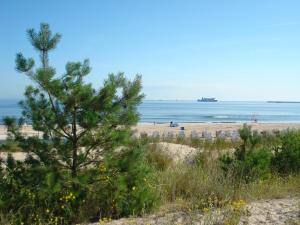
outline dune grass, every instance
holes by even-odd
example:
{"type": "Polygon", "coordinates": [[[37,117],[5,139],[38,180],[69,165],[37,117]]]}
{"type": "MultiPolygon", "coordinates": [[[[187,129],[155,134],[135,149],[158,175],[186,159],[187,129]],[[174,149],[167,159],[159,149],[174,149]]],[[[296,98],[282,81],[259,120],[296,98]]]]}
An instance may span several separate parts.
{"type": "MultiPolygon", "coordinates": [[[[225,208],[235,201],[240,201],[249,202],[262,199],[269,199],[298,196],[300,195],[300,173],[279,174],[274,170],[270,171],[267,177],[259,178],[255,179],[251,182],[243,179],[237,179],[232,172],[227,174],[221,169],[221,164],[219,157],[226,152],[233,154],[235,150],[242,144],[241,140],[234,142],[218,139],[209,142],[198,139],[185,138],[179,141],[176,139],[162,139],[166,142],[184,144],[197,148],[199,151],[193,164],[184,163],[174,164],[170,164],[169,156],[162,152],[158,153],[160,149],[155,149],[156,145],[151,145],[150,155],[154,153],[158,155],[156,156],[157,160],[160,164],[160,169],[156,171],[156,176],[158,180],[157,189],[160,195],[161,203],[163,211],[183,209],[199,210],[203,212],[208,209],[217,208],[225,208]],[[227,150],[232,148],[232,152],[227,150]]],[[[280,137],[263,134],[260,139],[255,148],[258,149],[266,148],[270,151],[280,148],[282,144],[280,137]]]]}

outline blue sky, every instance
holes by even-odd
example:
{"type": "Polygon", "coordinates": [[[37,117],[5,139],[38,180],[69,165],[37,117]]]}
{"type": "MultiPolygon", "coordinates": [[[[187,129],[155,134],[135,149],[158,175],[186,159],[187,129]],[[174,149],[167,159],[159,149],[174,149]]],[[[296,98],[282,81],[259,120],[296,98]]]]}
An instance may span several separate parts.
{"type": "Polygon", "coordinates": [[[148,99],[196,99],[203,96],[214,97],[223,100],[300,100],[300,0],[251,0],[247,1],[219,0],[196,1],[188,0],[139,0],[135,1],[127,0],[93,0],[51,0],[46,1],[34,0],[19,1],[15,0],[0,0],[0,25],[1,29],[0,42],[0,98],[22,98],[25,86],[30,83],[27,77],[16,72],[14,68],[14,59],[17,52],[22,51],[25,56],[33,56],[38,60],[38,55],[29,44],[25,32],[28,27],[38,29],[40,22],[48,22],[53,31],[62,33],[63,37],[57,49],[50,53],[50,64],[57,68],[58,74],[64,74],[64,64],[69,61],[80,61],[89,57],[93,70],[87,80],[99,88],[107,73],[123,71],[130,78],[139,73],[143,75],[144,92],[148,99]]]}

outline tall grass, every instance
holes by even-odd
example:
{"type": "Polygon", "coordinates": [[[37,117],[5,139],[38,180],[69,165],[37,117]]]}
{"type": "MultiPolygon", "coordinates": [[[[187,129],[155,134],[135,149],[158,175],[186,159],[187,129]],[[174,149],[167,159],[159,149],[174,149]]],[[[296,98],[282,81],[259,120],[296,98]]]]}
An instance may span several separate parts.
{"type": "Polygon", "coordinates": [[[234,188],[231,183],[230,179],[224,177],[222,171],[216,166],[212,165],[204,169],[198,166],[194,165],[188,165],[182,164],[175,167],[171,167],[164,171],[158,172],[157,175],[159,182],[158,189],[159,187],[159,192],[164,203],[176,202],[178,200],[186,200],[195,206],[203,207],[207,207],[215,205],[219,205],[224,203],[233,197],[234,193],[234,188]]]}
{"type": "Polygon", "coordinates": [[[259,180],[249,183],[240,180],[238,181],[230,176],[224,176],[224,174],[217,164],[213,163],[206,167],[203,168],[195,165],[190,165],[182,164],[175,167],[170,167],[163,171],[157,172],[158,184],[158,189],[160,196],[163,205],[178,204],[183,208],[188,208],[204,210],[206,208],[210,208],[223,207],[233,201],[241,199],[247,202],[260,199],[268,199],[285,197],[290,196],[300,195],[300,175],[291,175],[286,177],[282,177],[277,175],[273,175],[263,180],[259,180]]]}
{"type": "Polygon", "coordinates": [[[149,144],[148,147],[146,154],[146,162],[153,166],[155,170],[161,171],[166,169],[171,166],[173,160],[172,160],[171,156],[164,152],[161,148],[157,143],[151,143],[153,144],[149,144]]]}
{"type": "MultiPolygon", "coordinates": [[[[160,164],[160,169],[156,171],[156,176],[158,180],[157,189],[159,193],[163,209],[171,209],[175,208],[204,210],[208,208],[225,207],[232,202],[240,200],[247,202],[259,199],[269,199],[300,195],[300,176],[298,173],[280,174],[270,166],[270,170],[268,176],[259,176],[252,180],[248,180],[243,177],[237,178],[236,174],[241,167],[232,167],[225,174],[221,167],[221,162],[218,158],[226,152],[230,154],[234,157],[234,149],[239,149],[243,144],[242,140],[231,142],[230,140],[218,139],[210,141],[206,141],[200,138],[186,138],[182,139],[161,139],[161,141],[166,141],[172,143],[186,144],[197,148],[199,152],[196,156],[193,164],[182,163],[178,164],[171,164],[169,157],[161,155],[159,148],[155,149],[158,145],[151,145],[151,149],[148,153],[148,157],[153,160],[148,163],[153,164],[160,164]]],[[[288,136],[276,135],[264,133],[259,136],[258,140],[254,145],[250,143],[251,147],[246,151],[252,152],[259,151],[269,151],[274,153],[274,151],[282,148],[282,142],[290,137],[288,136]]],[[[258,160],[253,157],[248,160],[258,160]]],[[[256,169],[262,168],[258,164],[256,169]]],[[[252,142],[255,136],[250,138],[252,142]]],[[[299,131],[298,133],[292,135],[300,135],[299,131]]],[[[253,166],[250,162],[249,167],[253,166]]],[[[243,161],[238,162],[243,164],[243,161]]]]}

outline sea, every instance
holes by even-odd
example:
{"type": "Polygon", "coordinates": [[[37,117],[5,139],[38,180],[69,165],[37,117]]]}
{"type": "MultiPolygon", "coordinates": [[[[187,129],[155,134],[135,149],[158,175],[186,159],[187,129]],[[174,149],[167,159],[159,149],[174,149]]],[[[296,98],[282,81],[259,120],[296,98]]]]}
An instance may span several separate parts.
{"type": "MultiPolygon", "coordinates": [[[[140,123],[168,123],[172,121],[174,122],[189,123],[243,123],[256,121],[260,123],[300,123],[300,103],[273,103],[254,101],[229,101],[207,102],[198,102],[195,100],[145,100],[138,108],[140,115],[140,123]]],[[[0,100],[0,124],[3,117],[10,116],[18,118],[21,114],[21,109],[18,104],[18,100],[0,100]]]]}

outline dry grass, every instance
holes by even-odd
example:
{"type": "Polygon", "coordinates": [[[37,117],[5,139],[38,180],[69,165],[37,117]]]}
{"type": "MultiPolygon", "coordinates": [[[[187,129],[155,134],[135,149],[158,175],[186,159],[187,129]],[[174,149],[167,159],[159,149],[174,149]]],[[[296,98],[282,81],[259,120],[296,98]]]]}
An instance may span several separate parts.
{"type": "Polygon", "coordinates": [[[190,203],[201,206],[205,206],[205,202],[201,205],[201,201],[209,201],[209,199],[213,199],[210,201],[215,201],[215,198],[218,198],[218,202],[206,202],[209,204],[221,204],[220,201],[225,201],[231,199],[234,192],[229,179],[225,179],[225,178],[219,168],[212,166],[208,170],[204,170],[200,167],[195,165],[190,165],[182,164],[167,169],[167,170],[157,173],[157,177],[159,180],[159,186],[158,186],[161,197],[164,203],[173,202],[180,200],[186,200],[190,203]]]}
{"type": "Polygon", "coordinates": [[[155,143],[148,145],[147,153],[146,154],[146,158],[147,162],[151,165],[157,170],[159,171],[164,170],[171,166],[173,160],[167,153],[162,150],[160,146],[156,143],[155,143]]]}
{"type": "Polygon", "coordinates": [[[236,194],[239,197],[250,201],[262,199],[273,199],[286,197],[291,196],[300,195],[300,175],[291,175],[286,177],[282,177],[273,175],[273,176],[265,180],[261,180],[247,184],[243,185],[236,194]]]}
{"type": "Polygon", "coordinates": [[[296,175],[284,177],[273,175],[264,180],[259,180],[249,183],[242,181],[238,181],[229,176],[225,177],[223,172],[216,161],[207,161],[204,166],[181,164],[169,167],[165,170],[157,172],[158,184],[158,188],[162,205],[164,210],[183,209],[197,209],[202,210],[206,208],[214,208],[223,207],[229,204],[230,202],[241,199],[247,202],[262,199],[266,199],[283,198],[283,197],[300,195],[300,176],[296,175]]]}

